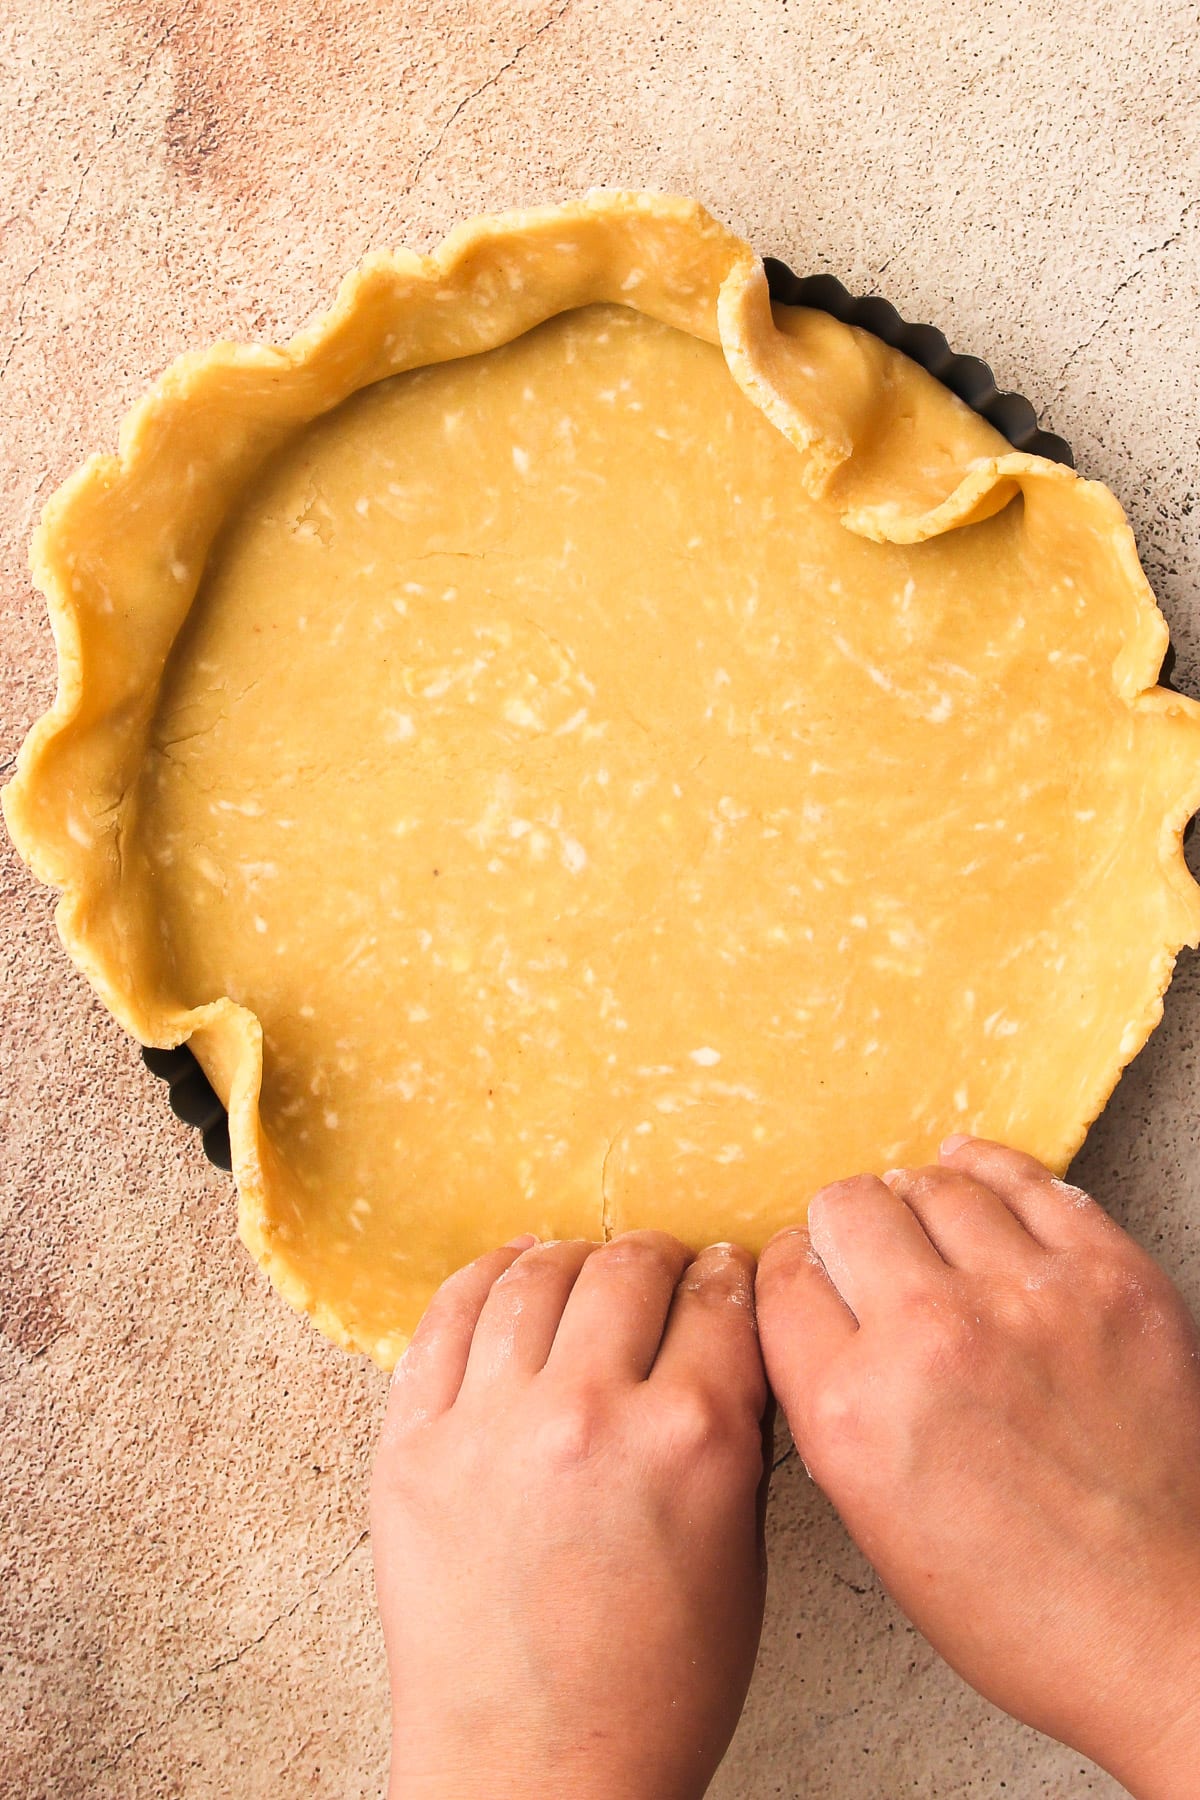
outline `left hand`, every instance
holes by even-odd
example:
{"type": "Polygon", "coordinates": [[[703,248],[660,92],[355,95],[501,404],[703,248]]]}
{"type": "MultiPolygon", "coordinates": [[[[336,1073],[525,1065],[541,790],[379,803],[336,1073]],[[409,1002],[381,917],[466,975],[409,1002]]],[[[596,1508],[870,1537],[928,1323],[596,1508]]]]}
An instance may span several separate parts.
{"type": "Polygon", "coordinates": [[[372,1513],[377,1582],[392,1685],[393,1755],[390,1800],[559,1800],[699,1800],[732,1736],[750,1681],[764,1606],[765,1384],[755,1325],[752,1258],[726,1245],[692,1256],[664,1234],[641,1231],[599,1247],[583,1242],[505,1247],[454,1275],[435,1296],[395,1377],[374,1473],[372,1513]]]}

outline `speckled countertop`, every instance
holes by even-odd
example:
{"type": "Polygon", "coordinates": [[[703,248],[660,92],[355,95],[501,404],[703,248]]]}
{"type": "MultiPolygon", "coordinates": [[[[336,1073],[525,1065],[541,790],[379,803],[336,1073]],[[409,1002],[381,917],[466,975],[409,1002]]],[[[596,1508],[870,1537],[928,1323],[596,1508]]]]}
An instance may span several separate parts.
{"type": "MultiPolygon", "coordinates": [[[[1080,10],[1033,0],[934,8],[912,1],[580,0],[370,4],[65,0],[58,8],[9,8],[3,21],[4,228],[0,768],[53,693],[53,648],[25,570],[25,544],[40,503],[85,453],[113,445],[118,418],[177,352],[220,336],[285,336],[331,296],[340,274],[371,245],[431,246],[458,217],[609,184],[691,191],[765,250],[885,294],[990,360],[1126,503],[1178,649],[1177,682],[1200,693],[1200,445],[1200,47],[1192,6],[1123,0],[1080,10]]],[[[236,1241],[231,1192],[56,946],[49,895],[34,885],[5,841],[0,846],[0,1382],[3,1386],[0,1540],[0,1797],[375,1797],[386,1766],[384,1666],[371,1595],[364,1487],[384,1379],[331,1348],[273,1298],[236,1241]]],[[[970,1696],[898,1616],[791,1455],[775,1477],[772,1593],[758,1676],[716,1795],[822,1797],[1113,1794],[1114,1785],[970,1696]]],[[[1200,1302],[1197,1033],[1200,959],[1184,954],[1161,1027],[1095,1130],[1077,1169],[1200,1302]]]]}

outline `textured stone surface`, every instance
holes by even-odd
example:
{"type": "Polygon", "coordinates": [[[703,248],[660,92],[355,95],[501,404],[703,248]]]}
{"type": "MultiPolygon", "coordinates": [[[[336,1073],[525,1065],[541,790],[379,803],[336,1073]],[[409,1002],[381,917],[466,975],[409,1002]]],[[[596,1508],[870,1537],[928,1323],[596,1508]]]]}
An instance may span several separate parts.
{"type": "MultiPolygon", "coordinates": [[[[0,357],[3,370],[0,769],[53,692],[53,648],[25,572],[25,541],[41,501],[86,452],[112,446],[118,417],[168,359],[213,337],[286,335],[330,296],[340,274],[370,245],[431,245],[460,216],[607,183],[692,191],[764,249],[880,290],[992,362],[1125,500],[1179,650],[1179,684],[1200,692],[1197,303],[1200,298],[1200,48],[1192,5],[1102,0],[1088,10],[1006,0],[952,9],[909,1],[474,0],[372,4],[64,0],[58,7],[4,7],[1,142],[6,181],[0,357]]],[[[371,1601],[363,1492],[383,1380],[330,1348],[272,1298],[235,1241],[230,1192],[56,946],[50,906],[4,844],[0,849],[0,1380],[4,1413],[0,1571],[0,1796],[378,1796],[385,1771],[383,1657],[371,1601]]],[[[717,1795],[1113,1795],[1113,1784],[973,1699],[894,1612],[793,1456],[780,1467],[773,1506],[773,1590],[757,1681],[717,1795]]],[[[1200,962],[1185,955],[1161,1027],[1090,1138],[1079,1169],[1200,1302],[1196,1049],[1200,962]]]]}

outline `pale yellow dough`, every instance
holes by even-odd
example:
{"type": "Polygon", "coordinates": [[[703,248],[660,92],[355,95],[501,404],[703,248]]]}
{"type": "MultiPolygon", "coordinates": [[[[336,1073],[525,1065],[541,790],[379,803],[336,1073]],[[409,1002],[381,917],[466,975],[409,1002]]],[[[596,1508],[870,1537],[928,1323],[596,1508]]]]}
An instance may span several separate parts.
{"type": "Polygon", "coordinates": [[[1157,1018],[1177,948],[1200,937],[1200,894],[1183,864],[1179,836],[1200,798],[1200,707],[1153,686],[1167,637],[1119,505],[1103,487],[1019,453],[899,353],[818,313],[772,308],[750,249],[684,200],[603,194],[566,207],[473,222],[430,257],[375,255],[347,280],[333,312],[283,350],[227,345],[177,363],[124,424],[118,457],[90,461],[48,505],[33,559],[60,647],[60,697],[31,733],[4,804],[12,835],[37,874],[60,887],[63,942],[119,1019],[147,1043],[191,1041],[229,1110],[243,1238],[283,1293],[340,1342],[391,1364],[436,1284],[460,1263],[519,1231],[597,1237],[640,1225],[760,1246],[827,1178],[928,1159],[950,1129],[1002,1137],[1062,1168],[1157,1018]]]}

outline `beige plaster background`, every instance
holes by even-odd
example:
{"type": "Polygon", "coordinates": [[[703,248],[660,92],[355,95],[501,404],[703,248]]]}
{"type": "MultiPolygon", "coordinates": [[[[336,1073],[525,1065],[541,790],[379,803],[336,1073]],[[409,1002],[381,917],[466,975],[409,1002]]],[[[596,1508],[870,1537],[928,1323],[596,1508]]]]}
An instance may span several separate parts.
{"type": "MultiPolygon", "coordinates": [[[[1200,393],[1200,37],[1194,5],[1132,0],[817,0],[460,0],[198,0],[3,0],[0,526],[0,768],[53,693],[52,643],[25,571],[26,538],[41,501],[86,452],[112,446],[121,413],[169,358],[218,336],[285,336],[331,296],[340,274],[370,245],[431,246],[458,217],[608,183],[692,191],[765,250],[881,291],[992,362],[1125,500],[1178,647],[1180,684],[1200,692],[1200,512],[1196,506],[1200,393]]],[[[50,905],[4,843],[0,848],[0,1796],[36,1797],[379,1796],[385,1776],[384,1668],[371,1594],[363,1493],[384,1380],[333,1350],[271,1296],[234,1238],[232,1194],[57,947],[50,905]]],[[[717,1796],[1111,1796],[1113,1784],[969,1695],[896,1613],[792,1455],[778,1470],[772,1510],[773,1590],[756,1684],[717,1796]]],[[[1200,1158],[1196,1153],[1200,960],[1184,956],[1161,1029],[1127,1078],[1080,1161],[1086,1177],[1200,1302],[1200,1158]]]]}

